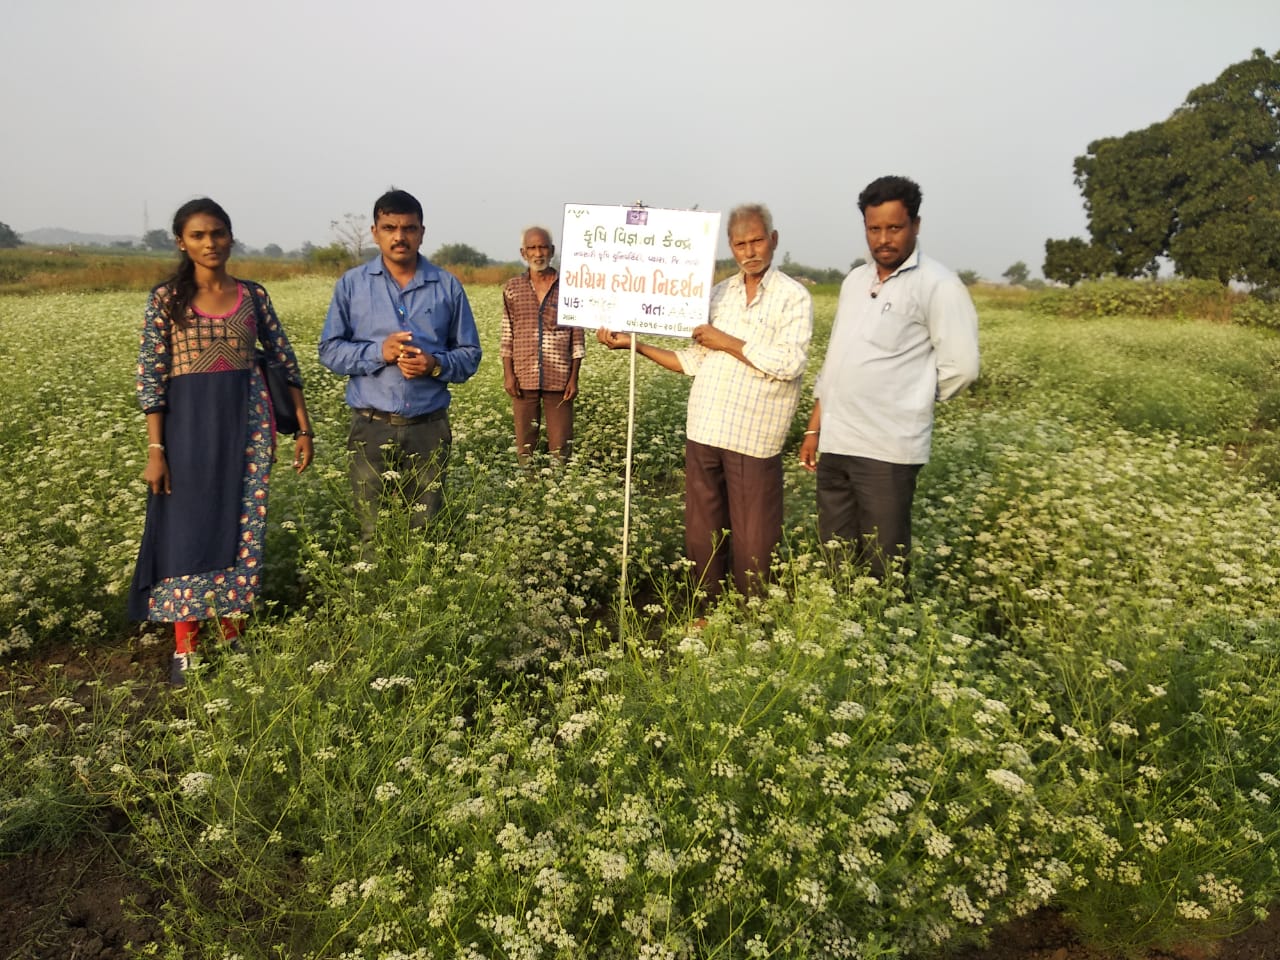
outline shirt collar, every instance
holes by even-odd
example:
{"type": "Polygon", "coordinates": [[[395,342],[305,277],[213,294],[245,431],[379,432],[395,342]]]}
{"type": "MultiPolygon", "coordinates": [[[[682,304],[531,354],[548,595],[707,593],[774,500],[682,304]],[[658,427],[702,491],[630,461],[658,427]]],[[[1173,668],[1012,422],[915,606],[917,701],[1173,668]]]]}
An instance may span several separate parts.
{"type": "MultiPolygon", "coordinates": [[[[533,285],[533,281],[529,271],[527,268],[521,275],[532,289],[533,285]]],[[[552,286],[558,281],[558,269],[552,267],[549,272],[552,280],[552,286]]]]}
{"type": "MultiPolygon", "coordinates": [[[[414,279],[403,289],[407,289],[418,286],[430,281],[438,280],[441,270],[419,253],[417,260],[417,266],[414,279]]],[[[381,254],[380,253],[365,264],[364,269],[367,275],[374,276],[387,275],[381,254]]]]}
{"type": "MultiPolygon", "coordinates": [[[[772,278],[777,272],[776,267],[772,263],[761,277],[760,282],[760,289],[767,288],[772,278]]],[[[739,269],[739,271],[733,278],[733,282],[737,285],[745,289],[745,272],[739,269]]]]}
{"type": "MultiPolygon", "coordinates": [[[[897,275],[917,267],[919,263],[920,253],[920,248],[918,242],[912,252],[905,261],[901,264],[888,276],[884,278],[885,282],[897,275]]],[[[870,265],[878,277],[876,266],[873,259],[870,265]]]]}

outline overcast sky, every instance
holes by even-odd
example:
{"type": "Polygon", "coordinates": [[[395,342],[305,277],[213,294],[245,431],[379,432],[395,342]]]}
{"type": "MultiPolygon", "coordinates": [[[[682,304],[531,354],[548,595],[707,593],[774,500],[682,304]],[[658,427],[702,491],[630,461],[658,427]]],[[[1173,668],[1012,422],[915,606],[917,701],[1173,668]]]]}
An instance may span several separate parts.
{"type": "Polygon", "coordinates": [[[813,266],[845,268],[865,252],[855,195],[870,179],[889,172],[912,176],[924,188],[922,247],[951,266],[996,278],[1017,259],[1039,274],[1045,238],[1084,234],[1084,215],[1071,164],[1092,139],[1126,132],[1165,118],[1192,89],[1259,48],[1280,50],[1280,3],[1275,0],[974,0],[723,2],[716,0],[451,0],[304,0],[218,0],[1,0],[0,219],[20,232],[46,226],[125,235],[167,226],[177,205],[207,193],[226,206],[238,237],[251,246],[331,242],[330,222],[350,211],[364,215],[388,184],[413,191],[426,208],[426,253],[447,242],[467,243],[498,259],[516,259],[520,227],[545,221],[558,235],[565,202],[723,209],[754,199],[771,205],[780,234],[779,254],[813,266]]]}

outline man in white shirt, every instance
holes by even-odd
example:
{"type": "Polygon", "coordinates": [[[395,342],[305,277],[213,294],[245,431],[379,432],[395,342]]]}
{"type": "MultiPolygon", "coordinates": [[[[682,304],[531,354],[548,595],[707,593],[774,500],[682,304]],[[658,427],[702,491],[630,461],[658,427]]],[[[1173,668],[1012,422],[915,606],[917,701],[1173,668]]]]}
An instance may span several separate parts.
{"type": "MultiPolygon", "coordinates": [[[[812,300],[804,286],[771,266],[779,238],[768,209],[760,203],[736,207],[729,215],[727,229],[730,249],[741,270],[712,290],[709,322],[694,328],[692,345],[677,352],[636,341],[636,351],[667,369],[694,377],[687,406],[686,445],[685,544],[699,583],[713,598],[730,568],[739,593],[758,593],[767,579],[771,555],[781,539],[783,512],[782,446],[797,408],[812,330],[812,300]]],[[[632,336],[602,328],[597,339],[612,349],[629,348],[632,336]]]]}
{"type": "Polygon", "coordinates": [[[814,390],[815,401],[799,456],[805,468],[816,473],[819,532],[823,542],[842,539],[854,546],[856,558],[881,578],[894,558],[907,558],[911,545],[911,510],[917,476],[930,454],[934,402],[954,396],[977,378],[979,370],[977,315],[967,291],[954,272],[918,251],[920,186],[905,177],[887,176],[873,181],[858,197],[872,262],[852,270],[842,286],[827,353],[814,390]]]}

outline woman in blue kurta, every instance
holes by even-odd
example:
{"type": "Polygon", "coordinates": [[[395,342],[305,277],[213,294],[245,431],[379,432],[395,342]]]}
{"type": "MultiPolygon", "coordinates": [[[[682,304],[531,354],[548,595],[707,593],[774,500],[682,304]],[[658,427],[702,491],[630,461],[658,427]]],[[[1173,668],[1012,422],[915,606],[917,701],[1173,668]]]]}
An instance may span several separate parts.
{"type": "Polygon", "coordinates": [[[144,319],[138,365],[137,391],[148,425],[148,463],[143,475],[149,489],[146,523],[128,605],[133,619],[175,623],[175,649],[169,682],[180,686],[191,663],[202,621],[215,621],[222,637],[233,642],[260,592],[268,487],[277,438],[269,394],[254,354],[257,344],[285,365],[299,419],[293,465],[299,473],[313,461],[313,441],[295,356],[263,287],[231,277],[226,266],[234,242],[229,216],[216,202],[204,197],[185,204],[175,214],[173,225],[181,260],[174,275],[151,291],[144,319]]]}

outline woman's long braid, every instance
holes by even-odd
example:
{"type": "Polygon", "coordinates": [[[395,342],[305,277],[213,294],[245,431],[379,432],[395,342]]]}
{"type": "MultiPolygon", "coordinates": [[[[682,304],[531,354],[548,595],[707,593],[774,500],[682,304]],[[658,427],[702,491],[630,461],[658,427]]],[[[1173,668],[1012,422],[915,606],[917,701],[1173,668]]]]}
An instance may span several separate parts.
{"type": "Polygon", "coordinates": [[[188,321],[189,308],[196,294],[195,265],[184,249],[180,254],[180,261],[174,273],[165,283],[170,293],[168,304],[168,313],[171,322],[184,327],[188,321]]]}

